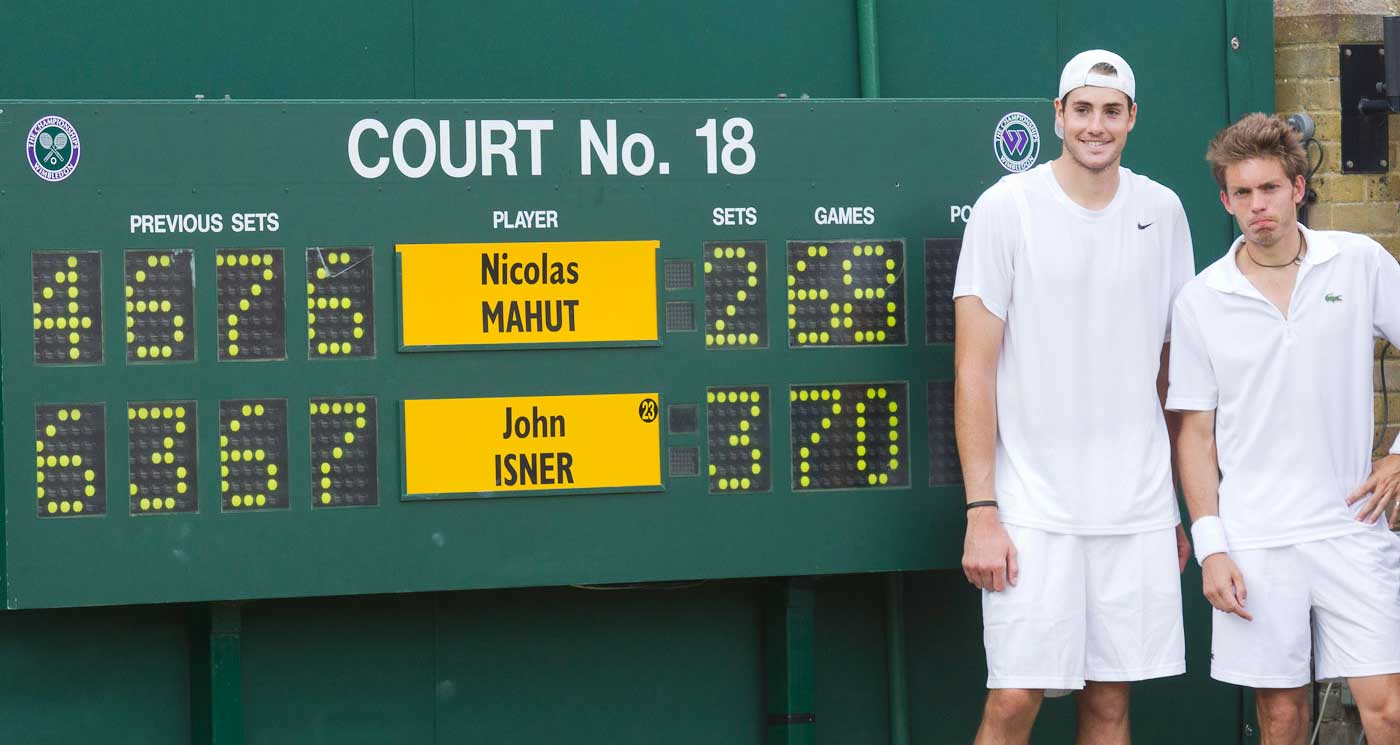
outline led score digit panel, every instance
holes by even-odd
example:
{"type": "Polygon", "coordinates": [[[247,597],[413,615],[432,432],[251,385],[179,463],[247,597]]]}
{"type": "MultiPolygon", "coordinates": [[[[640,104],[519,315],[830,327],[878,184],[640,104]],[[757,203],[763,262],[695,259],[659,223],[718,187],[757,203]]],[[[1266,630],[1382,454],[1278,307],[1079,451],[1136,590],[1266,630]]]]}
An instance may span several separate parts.
{"type": "MultiPolygon", "coordinates": [[[[126,407],[129,512],[135,516],[199,512],[198,402],[194,400],[131,400],[126,407]]],[[[136,365],[194,362],[198,324],[195,315],[194,250],[126,250],[123,257],[125,362],[136,365]]],[[[108,512],[105,406],[91,403],[42,403],[35,406],[36,491],[39,518],[99,516],[108,512]]],[[[101,259],[99,251],[33,251],[34,362],[39,365],[94,366],[103,361],[101,259]]],[[[283,248],[224,250],[215,251],[218,360],[235,364],[286,358],[283,248]]],[[[286,399],[219,400],[219,503],[221,511],[284,510],[289,503],[286,399]]],[[[314,476],[310,490],[314,507],[372,506],[378,503],[377,410],[374,397],[314,398],[310,403],[314,476]]],[[[372,250],[366,248],[330,249],[307,249],[309,357],[374,357],[372,250]]]]}
{"type": "MultiPolygon", "coordinates": [[[[792,471],[787,486],[794,491],[909,487],[908,382],[883,381],[793,385],[788,393],[792,471]]],[[[789,347],[907,345],[903,240],[870,241],[790,241],[787,246],[787,327],[789,347]]],[[[197,331],[192,250],[128,251],[124,255],[127,362],[150,365],[194,360],[197,331]]],[[[286,399],[219,400],[219,504],[222,511],[287,509],[291,485],[286,399]]],[[[198,512],[197,401],[133,401],[127,409],[132,514],[198,512]]],[[[215,251],[219,362],[238,364],[286,358],[283,248],[215,251]]],[[[100,256],[97,252],[34,251],[34,355],[37,364],[80,365],[101,361],[100,256]]],[[[107,510],[103,469],[91,467],[106,461],[101,405],[47,404],[36,407],[39,510],[41,516],[98,516],[107,510]]],[[[313,508],[378,505],[377,404],[373,396],[310,399],[312,470],[308,491],[313,508]]],[[[372,248],[306,249],[308,357],[374,357],[372,248]]],[[[706,466],[709,492],[769,492],[776,486],[770,464],[773,442],[769,385],[707,388],[706,466]]],[[[768,345],[765,242],[706,242],[701,246],[706,350],[764,350],[768,345]]],[[[929,384],[928,408],[930,485],[958,483],[947,384],[929,384]]],[[[932,336],[943,338],[944,275],[955,269],[956,243],[929,241],[925,300],[932,336]]]]}

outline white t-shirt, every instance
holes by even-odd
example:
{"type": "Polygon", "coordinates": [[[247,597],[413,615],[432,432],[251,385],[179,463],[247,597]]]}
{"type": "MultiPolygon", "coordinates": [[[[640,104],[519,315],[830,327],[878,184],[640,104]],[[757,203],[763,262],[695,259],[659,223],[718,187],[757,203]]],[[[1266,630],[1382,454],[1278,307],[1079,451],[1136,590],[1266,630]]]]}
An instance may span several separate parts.
{"type": "Polygon", "coordinates": [[[1187,218],[1176,194],[1155,182],[1121,167],[1119,189],[1109,206],[1094,212],[1074,203],[1059,186],[1048,163],[1026,172],[1005,176],[979,198],[965,232],[953,296],[975,296],[1006,324],[997,373],[997,426],[995,488],[1002,522],[1061,533],[1085,535],[1129,534],[1172,527],[1180,521],[1171,478],[1169,441],[1156,387],[1162,345],[1170,339],[1170,308],[1174,295],[1195,273],[1187,218]]]}
{"type": "Polygon", "coordinates": [[[1369,476],[1373,428],[1373,361],[1375,336],[1400,341],[1400,265],[1374,240],[1354,233],[1302,229],[1308,250],[1299,269],[1287,319],[1248,281],[1235,262],[1242,239],[1183,290],[1175,304],[1168,409],[1216,412],[1216,445],[1222,478],[1219,489],[1220,516],[1232,550],[1284,546],[1371,529],[1353,518],[1363,503],[1348,508],[1345,498],[1369,476]]]}

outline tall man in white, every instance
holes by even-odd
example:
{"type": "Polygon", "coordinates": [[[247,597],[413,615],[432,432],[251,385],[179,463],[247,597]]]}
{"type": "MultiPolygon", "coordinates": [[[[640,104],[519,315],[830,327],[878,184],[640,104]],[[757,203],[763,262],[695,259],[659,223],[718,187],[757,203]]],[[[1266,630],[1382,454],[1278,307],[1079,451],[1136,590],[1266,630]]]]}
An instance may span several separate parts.
{"type": "Polygon", "coordinates": [[[1302,745],[1307,737],[1309,655],[1316,654],[1316,678],[1347,677],[1371,745],[1400,745],[1400,540],[1381,519],[1400,487],[1400,442],[1384,458],[1371,464],[1374,336],[1400,341],[1400,265],[1372,239],[1346,232],[1310,230],[1296,223],[1295,209],[1304,197],[1306,158],[1295,134],[1279,119],[1252,113],[1216,136],[1207,152],[1222,200],[1243,233],[1226,254],[1187,286],[1175,303],[1168,408],[1184,412],[1178,451],[1180,475],[1192,518],[1196,554],[1202,565],[1204,593],[1213,606],[1212,678],[1254,688],[1265,745],[1302,745]]]}
{"type": "Polygon", "coordinates": [[[1056,132],[1063,138],[1063,153],[1049,164],[1005,177],[979,197],[966,230],[955,285],[955,425],[968,503],[963,569],[969,581],[983,590],[984,635],[990,688],[976,744],[1027,743],[1046,689],[1076,690],[1080,745],[1128,744],[1128,682],[1184,673],[1184,650],[1179,575],[1188,554],[1173,489],[1168,429],[1162,409],[1171,301],[1195,271],[1184,209],[1174,192],[1119,165],[1121,153],[1137,116],[1134,75],[1125,60],[1109,51],[1091,50],[1075,56],[1063,69],[1055,109],[1056,132]]]}

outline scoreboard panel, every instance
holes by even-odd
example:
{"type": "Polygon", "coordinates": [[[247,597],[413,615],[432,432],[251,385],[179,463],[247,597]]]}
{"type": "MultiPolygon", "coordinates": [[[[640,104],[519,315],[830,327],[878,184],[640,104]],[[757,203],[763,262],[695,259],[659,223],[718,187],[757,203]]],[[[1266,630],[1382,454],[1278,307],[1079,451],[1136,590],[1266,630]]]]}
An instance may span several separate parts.
{"type": "Polygon", "coordinates": [[[30,314],[0,302],[0,425],[3,429],[3,582],[6,607],[24,608],[919,569],[956,566],[961,549],[961,478],[952,431],[952,283],[968,204],[1014,165],[993,141],[1000,120],[1019,111],[1046,130],[1047,101],[770,101],[212,103],[0,102],[0,188],[0,298],[31,297],[30,314]],[[31,123],[60,116],[83,138],[82,159],[63,179],[39,178],[24,155],[31,123]]]}
{"type": "Polygon", "coordinates": [[[856,242],[840,241],[796,241],[788,244],[788,313],[789,345],[796,346],[904,345],[905,341],[904,254],[902,240],[856,242]]]}

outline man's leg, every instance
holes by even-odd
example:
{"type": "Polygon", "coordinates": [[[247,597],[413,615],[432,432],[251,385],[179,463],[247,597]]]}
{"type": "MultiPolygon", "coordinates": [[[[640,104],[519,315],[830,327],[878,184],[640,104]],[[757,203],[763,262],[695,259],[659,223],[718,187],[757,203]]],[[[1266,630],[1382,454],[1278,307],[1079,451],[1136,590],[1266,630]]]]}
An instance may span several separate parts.
{"type": "Polygon", "coordinates": [[[1357,703],[1369,745],[1400,745],[1400,633],[1400,540],[1382,525],[1370,531],[1300,545],[1314,556],[1314,573],[1322,580],[1316,584],[1315,599],[1317,674],[1319,678],[1346,677],[1357,703]]]}
{"type": "Polygon", "coordinates": [[[1400,745],[1400,673],[1348,678],[1348,684],[1359,709],[1368,745],[1400,745]]]}
{"type": "Polygon", "coordinates": [[[1085,537],[1088,580],[1087,584],[1086,685],[1076,696],[1079,745],[1126,745],[1130,742],[1129,727],[1130,682],[1184,673],[1184,637],[1175,528],[1167,528],[1139,534],[1085,537]]]}
{"type": "Polygon", "coordinates": [[[975,744],[979,745],[1024,745],[1028,739],[1046,689],[1078,689],[1084,685],[1084,606],[1083,550],[1079,536],[1049,533],[1013,525],[1006,527],[1020,555],[1021,574],[1017,583],[1001,592],[983,591],[984,644],[987,656],[989,692],[975,744]]]}
{"type": "Polygon", "coordinates": [[[1026,689],[990,689],[988,693],[983,716],[975,741],[975,745],[1024,745],[1028,742],[1035,719],[1043,699],[1043,691],[1026,689]]]}
{"type": "Polygon", "coordinates": [[[1310,719],[1310,705],[1307,686],[1293,688],[1255,688],[1256,709],[1261,731],[1261,745],[1305,745],[1307,738],[1310,719]]]}
{"type": "Polygon", "coordinates": [[[1077,745],[1126,745],[1130,742],[1129,731],[1129,711],[1130,685],[1125,682],[1106,682],[1088,681],[1083,690],[1075,693],[1077,712],[1077,745]]]}

